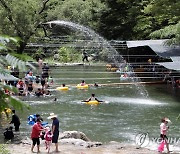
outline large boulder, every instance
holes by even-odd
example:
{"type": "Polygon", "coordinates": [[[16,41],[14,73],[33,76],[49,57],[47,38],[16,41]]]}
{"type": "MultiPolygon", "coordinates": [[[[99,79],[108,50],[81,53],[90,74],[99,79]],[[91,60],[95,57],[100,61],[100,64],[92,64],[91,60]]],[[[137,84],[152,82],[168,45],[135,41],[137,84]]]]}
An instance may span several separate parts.
{"type": "Polygon", "coordinates": [[[78,146],[82,146],[88,148],[92,147],[96,147],[102,145],[102,143],[100,142],[94,142],[90,141],[90,140],[84,133],[77,131],[66,131],[62,133],[61,133],[59,137],[61,143],[64,144],[72,144],[78,146]]]}
{"type": "Polygon", "coordinates": [[[85,141],[90,141],[90,140],[84,133],[77,131],[66,131],[62,133],[61,133],[59,137],[61,139],[73,138],[76,139],[81,139],[85,141]]]}

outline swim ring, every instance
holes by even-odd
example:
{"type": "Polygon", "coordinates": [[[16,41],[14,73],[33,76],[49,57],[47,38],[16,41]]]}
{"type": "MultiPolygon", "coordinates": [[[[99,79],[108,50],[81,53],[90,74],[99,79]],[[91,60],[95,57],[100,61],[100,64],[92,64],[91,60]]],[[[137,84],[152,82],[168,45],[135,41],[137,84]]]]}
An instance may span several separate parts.
{"type": "Polygon", "coordinates": [[[69,90],[69,88],[67,87],[57,87],[56,90],[69,90]]]}
{"type": "MultiPolygon", "coordinates": [[[[28,120],[28,124],[30,125],[34,125],[36,122],[36,114],[32,115],[29,115],[28,120]]],[[[41,124],[42,126],[46,126],[48,123],[49,122],[42,122],[41,124]]]]}
{"type": "Polygon", "coordinates": [[[86,104],[91,105],[97,105],[101,103],[95,100],[93,101],[85,102],[86,104]]]}
{"type": "Polygon", "coordinates": [[[112,68],[109,70],[113,71],[117,71],[119,69],[117,68],[112,68]]]}
{"type": "Polygon", "coordinates": [[[83,86],[82,87],[79,83],[76,87],[80,89],[87,89],[88,87],[88,85],[87,84],[83,86]]]}

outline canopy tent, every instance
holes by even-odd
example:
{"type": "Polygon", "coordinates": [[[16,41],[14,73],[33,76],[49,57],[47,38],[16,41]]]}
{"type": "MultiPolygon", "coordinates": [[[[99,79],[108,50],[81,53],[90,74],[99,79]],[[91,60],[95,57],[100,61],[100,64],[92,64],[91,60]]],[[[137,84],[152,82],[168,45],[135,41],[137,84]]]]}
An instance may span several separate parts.
{"type": "Polygon", "coordinates": [[[164,40],[144,40],[130,41],[126,41],[128,49],[129,48],[144,46],[149,46],[156,54],[160,56],[168,58],[166,57],[179,56],[180,56],[180,46],[171,46],[167,45],[166,41],[168,40],[166,39],[164,40]]]}
{"type": "Polygon", "coordinates": [[[171,58],[173,62],[167,62],[159,63],[155,63],[161,65],[167,68],[168,69],[180,71],[180,56],[176,56],[174,57],[169,57],[171,58]]]}
{"type": "Polygon", "coordinates": [[[180,46],[170,46],[166,44],[167,39],[163,39],[165,40],[144,40],[130,41],[126,41],[128,49],[129,48],[144,46],[148,46],[158,55],[162,57],[167,57],[172,59],[172,62],[169,62],[155,63],[161,65],[167,68],[167,69],[180,71],[180,46]]]}
{"type": "Polygon", "coordinates": [[[1,74],[0,72],[0,80],[14,81],[20,80],[19,79],[13,76],[14,75],[6,74],[1,74]]]}
{"type": "Polygon", "coordinates": [[[168,69],[173,70],[180,71],[180,62],[165,62],[161,63],[155,63],[161,65],[168,69]]]}

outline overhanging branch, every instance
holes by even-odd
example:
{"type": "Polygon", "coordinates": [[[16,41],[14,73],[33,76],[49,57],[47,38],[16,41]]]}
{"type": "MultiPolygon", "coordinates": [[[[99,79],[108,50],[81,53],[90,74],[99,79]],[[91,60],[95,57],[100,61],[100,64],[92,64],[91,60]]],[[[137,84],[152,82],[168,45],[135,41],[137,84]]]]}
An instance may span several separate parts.
{"type": "Polygon", "coordinates": [[[46,5],[49,0],[44,0],[43,2],[43,6],[41,10],[40,9],[39,14],[41,14],[44,10],[46,6],[46,5]]]}

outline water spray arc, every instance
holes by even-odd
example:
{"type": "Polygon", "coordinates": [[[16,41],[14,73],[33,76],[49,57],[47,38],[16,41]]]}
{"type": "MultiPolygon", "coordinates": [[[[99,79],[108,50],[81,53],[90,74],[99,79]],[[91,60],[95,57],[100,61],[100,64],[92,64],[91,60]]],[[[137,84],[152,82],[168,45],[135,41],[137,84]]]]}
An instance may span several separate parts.
{"type": "Polygon", "coordinates": [[[123,67],[127,67],[128,71],[130,75],[131,82],[134,82],[136,86],[138,93],[143,96],[147,98],[148,94],[143,85],[138,83],[139,81],[139,79],[134,76],[136,76],[133,69],[130,65],[131,64],[126,64],[126,62],[120,54],[110,45],[108,41],[91,29],[86,27],[82,25],[77,24],[72,22],[66,21],[62,21],[58,20],[56,21],[52,21],[42,24],[45,26],[52,29],[57,26],[68,28],[76,32],[77,31],[83,33],[84,37],[87,38],[87,46],[92,48],[92,51],[94,47],[97,48],[101,48],[101,49],[98,54],[100,56],[98,57],[103,57],[103,60],[109,63],[113,63],[116,67],[123,69],[125,68],[123,67]]]}

